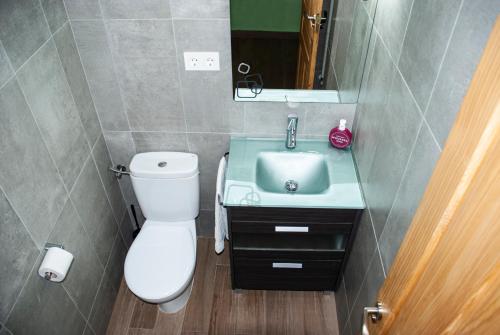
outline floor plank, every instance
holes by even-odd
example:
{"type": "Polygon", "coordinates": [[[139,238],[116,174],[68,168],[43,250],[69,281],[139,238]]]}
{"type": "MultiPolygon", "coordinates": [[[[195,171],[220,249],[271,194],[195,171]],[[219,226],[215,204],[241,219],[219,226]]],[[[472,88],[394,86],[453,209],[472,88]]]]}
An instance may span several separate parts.
{"type": "Polygon", "coordinates": [[[203,238],[198,239],[197,254],[197,262],[192,292],[186,308],[185,318],[182,329],[182,334],[197,332],[200,333],[207,333],[209,329],[211,313],[213,302],[215,282],[216,262],[217,255],[215,253],[213,243],[214,239],[203,238]]]}
{"type": "Polygon", "coordinates": [[[155,325],[158,313],[158,305],[154,304],[147,303],[138,299],[135,304],[135,305],[130,324],[130,328],[153,329],[155,325]]]}
{"type": "Polygon", "coordinates": [[[236,326],[235,335],[244,335],[265,334],[266,314],[265,308],[264,291],[250,290],[241,290],[241,291],[233,294],[235,297],[237,302],[236,313],[236,326]]]}
{"type": "Polygon", "coordinates": [[[287,332],[287,312],[289,300],[288,298],[289,292],[283,291],[265,291],[265,308],[266,312],[265,329],[265,333],[270,335],[275,334],[285,335],[287,332]]]}
{"type": "Polygon", "coordinates": [[[339,334],[338,323],[336,308],[335,296],[334,292],[315,292],[319,299],[319,311],[322,317],[324,328],[327,334],[339,334]]]}
{"type": "Polygon", "coordinates": [[[136,301],[138,300],[128,288],[126,284],[124,279],[122,279],[119,291],[114,306],[111,318],[108,327],[107,334],[112,335],[119,335],[126,334],[129,327],[133,312],[136,301]]]}
{"type": "Polygon", "coordinates": [[[214,296],[213,304],[210,322],[209,335],[234,335],[236,327],[235,326],[236,317],[235,313],[236,307],[236,299],[231,288],[230,279],[230,271],[229,267],[223,266],[217,266],[216,272],[214,296]]]}
{"type": "Polygon", "coordinates": [[[224,246],[224,250],[221,254],[217,255],[217,261],[216,263],[217,265],[230,266],[229,247],[229,243],[226,239],[224,242],[225,248],[224,246]]]}

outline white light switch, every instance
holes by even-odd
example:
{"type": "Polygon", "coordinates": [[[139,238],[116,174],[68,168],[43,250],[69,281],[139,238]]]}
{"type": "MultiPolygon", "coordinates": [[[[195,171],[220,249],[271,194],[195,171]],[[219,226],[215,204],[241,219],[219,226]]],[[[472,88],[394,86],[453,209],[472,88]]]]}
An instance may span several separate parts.
{"type": "Polygon", "coordinates": [[[184,52],[184,56],[185,70],[188,71],[220,71],[219,56],[219,52],[184,52]]]}

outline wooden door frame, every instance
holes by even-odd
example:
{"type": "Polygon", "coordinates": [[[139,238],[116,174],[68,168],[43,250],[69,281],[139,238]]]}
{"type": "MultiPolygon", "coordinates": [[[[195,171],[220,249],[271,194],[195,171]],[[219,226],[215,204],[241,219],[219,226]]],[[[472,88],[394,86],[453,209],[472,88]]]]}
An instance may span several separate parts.
{"type": "MultiPolygon", "coordinates": [[[[451,132],[408,231],[403,241],[389,273],[378,295],[378,300],[383,304],[384,312],[382,320],[375,325],[369,324],[370,334],[397,334],[404,328],[419,319],[411,305],[420,299],[415,298],[423,286],[424,274],[429,267],[437,262],[436,258],[444,243],[452,244],[448,236],[459,229],[478,229],[482,225],[495,223],[485,222],[487,217],[480,216],[476,219],[461,220],[461,216],[468,211],[489,210],[500,218],[498,202],[495,198],[489,202],[483,198],[481,203],[478,198],[488,193],[498,194],[498,183],[483,185],[484,180],[495,180],[491,174],[499,173],[500,155],[499,150],[500,137],[500,16],[493,29],[451,132]],[[470,201],[475,197],[477,201],[470,201]]],[[[500,267],[495,255],[489,265],[489,288],[498,288],[500,281],[500,267]]],[[[484,311],[488,318],[482,320],[482,329],[500,320],[498,316],[492,316],[492,310],[484,311]]],[[[500,304],[497,300],[489,308],[496,312],[500,312],[500,304]]],[[[477,296],[467,297],[466,304],[476,304],[477,296]]],[[[440,316],[437,310],[435,318],[440,316]]]]}

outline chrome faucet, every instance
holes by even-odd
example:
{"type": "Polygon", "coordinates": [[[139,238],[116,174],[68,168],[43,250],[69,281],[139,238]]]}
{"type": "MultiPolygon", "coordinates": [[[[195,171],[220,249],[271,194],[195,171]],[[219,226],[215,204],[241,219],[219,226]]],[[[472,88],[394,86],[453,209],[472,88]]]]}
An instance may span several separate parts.
{"type": "Polygon", "coordinates": [[[296,140],[297,128],[298,118],[297,114],[291,113],[292,114],[288,114],[288,124],[287,128],[286,147],[288,149],[294,149],[296,146],[296,140]]]}

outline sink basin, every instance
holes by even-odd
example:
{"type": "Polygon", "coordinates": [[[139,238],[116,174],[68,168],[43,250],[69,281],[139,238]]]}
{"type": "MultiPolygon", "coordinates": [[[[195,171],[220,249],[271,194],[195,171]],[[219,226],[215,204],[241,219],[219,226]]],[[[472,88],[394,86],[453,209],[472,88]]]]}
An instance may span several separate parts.
{"type": "Polygon", "coordinates": [[[223,206],[241,206],[289,208],[331,208],[360,209],[365,208],[359,185],[352,155],[351,150],[339,150],[332,148],[327,140],[309,139],[298,139],[295,149],[291,150],[285,148],[285,139],[232,137],[224,187],[223,206]]]}
{"type": "Polygon", "coordinates": [[[318,153],[298,152],[262,152],[258,154],[256,164],[256,185],[266,192],[281,193],[312,194],[318,194],[326,191],[329,187],[328,167],[323,155],[318,153]],[[287,182],[295,184],[296,189],[287,188],[287,182]]]}

